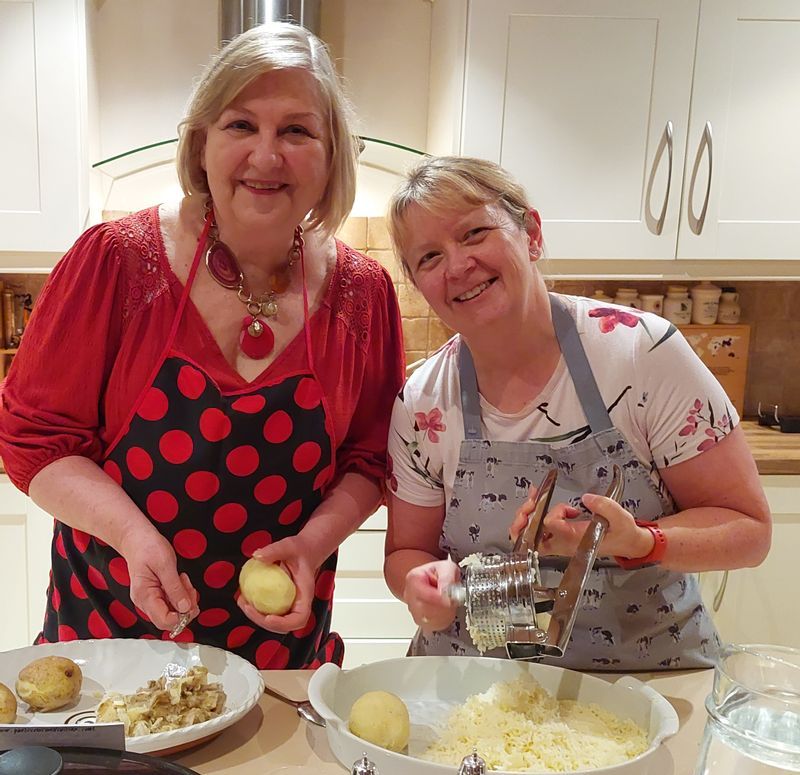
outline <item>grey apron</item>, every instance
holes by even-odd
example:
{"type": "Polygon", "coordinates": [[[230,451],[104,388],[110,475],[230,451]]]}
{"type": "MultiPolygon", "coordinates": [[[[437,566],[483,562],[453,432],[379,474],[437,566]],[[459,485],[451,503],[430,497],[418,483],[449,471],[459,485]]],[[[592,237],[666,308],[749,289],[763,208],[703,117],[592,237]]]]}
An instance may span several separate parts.
{"type": "MultiPolygon", "coordinates": [[[[588,423],[586,438],[559,449],[544,443],[492,441],[482,438],[478,386],[472,356],[463,339],[460,343],[459,372],[465,438],[462,442],[453,491],[442,529],[440,548],[456,562],[473,553],[508,553],[512,546],[507,532],[516,510],[527,497],[531,483],[538,484],[550,468],[557,467],[559,475],[552,503],[565,502],[584,510],[579,498],[586,492],[606,493],[614,463],[624,472],[625,486],[622,505],[639,519],[652,520],[674,513],[674,504],[660,493],[626,439],[614,426],[599,391],[573,319],[563,301],[551,294],[550,299],[555,333],[588,423]]],[[[626,572],[609,558],[601,558],[590,575],[565,657],[544,662],[571,668],[597,670],[660,670],[711,666],[720,641],[702,602],[696,576],[653,566],[626,572]]],[[[438,633],[416,633],[409,653],[413,655],[478,655],[466,628],[463,606],[450,627],[438,633]]],[[[560,583],[566,558],[540,558],[544,585],[556,587],[560,583]]],[[[485,653],[493,657],[506,657],[504,648],[485,653]]]]}

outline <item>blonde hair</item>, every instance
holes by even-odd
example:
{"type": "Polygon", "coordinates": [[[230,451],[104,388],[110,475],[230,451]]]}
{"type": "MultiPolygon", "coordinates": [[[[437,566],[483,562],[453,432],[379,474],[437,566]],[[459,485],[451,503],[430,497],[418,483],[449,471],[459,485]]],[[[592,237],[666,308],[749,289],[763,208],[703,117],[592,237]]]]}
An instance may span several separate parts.
{"type": "Polygon", "coordinates": [[[239,93],[256,78],[272,70],[296,68],[309,72],[317,82],[330,137],[329,178],[321,199],[309,213],[308,228],[319,227],[323,233],[329,235],[335,232],[351,209],[355,197],[356,171],[359,150],[352,109],[339,77],[334,69],[326,46],[306,29],[290,23],[274,22],[254,27],[233,39],[213,58],[195,89],[178,128],[177,172],[182,189],[187,196],[205,196],[210,193],[206,174],[201,165],[201,157],[207,129],[239,93]]]}
{"type": "Polygon", "coordinates": [[[487,204],[497,204],[523,229],[528,226],[531,208],[523,187],[506,171],[494,162],[470,157],[440,156],[436,157],[425,157],[408,172],[405,179],[391,197],[387,217],[387,225],[392,242],[401,260],[405,274],[411,276],[409,265],[402,249],[405,216],[409,207],[415,204],[429,212],[437,214],[462,206],[475,207],[487,204]]]}

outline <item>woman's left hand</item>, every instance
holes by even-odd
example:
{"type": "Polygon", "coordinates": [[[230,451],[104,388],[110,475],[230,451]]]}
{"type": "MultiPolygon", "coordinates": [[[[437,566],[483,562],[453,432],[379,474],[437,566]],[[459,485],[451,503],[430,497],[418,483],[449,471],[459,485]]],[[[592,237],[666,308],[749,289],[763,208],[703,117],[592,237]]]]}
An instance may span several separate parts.
{"type": "MultiPolygon", "coordinates": [[[[653,539],[649,530],[636,525],[633,515],[614,500],[598,494],[587,493],[582,496],[582,503],[592,512],[604,517],[608,522],[608,527],[600,547],[600,553],[605,556],[643,557],[649,553],[653,545],[653,539]]],[[[575,519],[584,513],[566,503],[560,503],[551,509],[544,518],[543,530],[539,548],[540,554],[569,557],[573,556],[588,525],[588,519],[575,519]]],[[[534,494],[518,510],[511,527],[512,539],[524,528],[533,507],[534,494]]]]}
{"type": "Polygon", "coordinates": [[[258,611],[240,594],[237,601],[238,605],[248,618],[262,628],[279,633],[288,633],[305,627],[311,614],[311,606],[314,599],[317,567],[308,559],[309,553],[300,536],[290,536],[255,551],[252,556],[266,563],[279,564],[289,573],[296,588],[296,596],[291,609],[285,615],[265,615],[258,611]]]}

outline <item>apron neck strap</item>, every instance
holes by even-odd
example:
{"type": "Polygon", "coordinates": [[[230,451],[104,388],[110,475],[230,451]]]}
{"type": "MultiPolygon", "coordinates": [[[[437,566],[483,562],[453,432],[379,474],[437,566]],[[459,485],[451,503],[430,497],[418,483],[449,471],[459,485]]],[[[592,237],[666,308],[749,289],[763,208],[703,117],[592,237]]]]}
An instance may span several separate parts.
{"type": "MultiPolygon", "coordinates": [[[[604,403],[579,336],[574,319],[562,301],[553,293],[549,297],[554,328],[559,345],[575,387],[579,401],[593,433],[597,433],[614,427],[604,403]]],[[[465,439],[482,439],[481,426],[480,403],[476,371],[471,353],[465,341],[460,337],[458,361],[461,403],[463,418],[465,439]]]]}
{"type": "Polygon", "coordinates": [[[575,321],[562,300],[554,294],[549,294],[551,310],[555,332],[573,382],[579,400],[592,432],[597,433],[614,427],[601,395],[580,338],[575,321]]]}

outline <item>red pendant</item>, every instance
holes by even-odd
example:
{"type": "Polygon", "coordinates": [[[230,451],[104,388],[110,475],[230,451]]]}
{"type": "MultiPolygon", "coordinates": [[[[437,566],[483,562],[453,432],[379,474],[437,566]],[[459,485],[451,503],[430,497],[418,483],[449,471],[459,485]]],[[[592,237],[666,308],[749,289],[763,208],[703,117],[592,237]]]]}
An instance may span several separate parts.
{"type": "Polygon", "coordinates": [[[263,318],[248,315],[243,320],[239,341],[242,352],[250,358],[257,360],[265,358],[274,349],[274,334],[263,318]]]}

